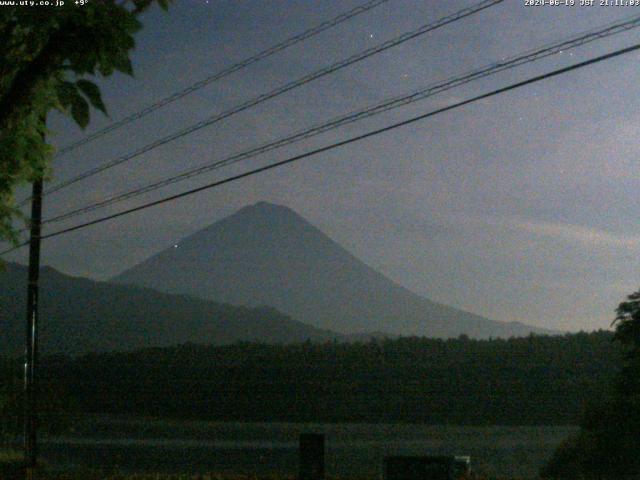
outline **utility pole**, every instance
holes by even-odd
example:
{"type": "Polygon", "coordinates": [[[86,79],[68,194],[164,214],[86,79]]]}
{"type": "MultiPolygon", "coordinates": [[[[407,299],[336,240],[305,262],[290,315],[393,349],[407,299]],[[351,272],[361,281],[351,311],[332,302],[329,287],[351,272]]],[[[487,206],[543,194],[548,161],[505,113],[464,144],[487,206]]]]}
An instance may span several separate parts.
{"type": "Polygon", "coordinates": [[[37,452],[36,373],[38,346],[37,328],[38,322],[38,284],[40,265],[40,244],[43,180],[39,178],[33,182],[30,232],[27,307],[24,383],[24,450],[26,474],[26,480],[32,480],[35,476],[35,470],[37,463],[37,452]]]}

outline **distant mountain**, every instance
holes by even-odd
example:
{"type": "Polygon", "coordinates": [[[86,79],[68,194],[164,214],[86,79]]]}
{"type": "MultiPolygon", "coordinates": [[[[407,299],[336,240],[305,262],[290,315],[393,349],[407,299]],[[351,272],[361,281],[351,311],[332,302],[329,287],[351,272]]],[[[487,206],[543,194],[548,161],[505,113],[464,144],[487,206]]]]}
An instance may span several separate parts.
{"type": "MultiPolygon", "coordinates": [[[[119,285],[68,276],[48,267],[43,267],[40,278],[40,348],[45,353],[62,353],[73,354],[134,349],[153,346],[168,346],[186,342],[217,345],[231,343],[239,340],[278,343],[300,342],[306,340],[323,341],[335,338],[336,334],[314,328],[294,320],[270,307],[251,308],[226,305],[182,295],[172,295],[140,287],[119,285]]],[[[24,350],[27,270],[25,266],[9,263],[6,270],[0,273],[0,354],[18,355],[24,350]]]]}
{"type": "Polygon", "coordinates": [[[531,333],[552,333],[519,323],[506,323],[491,320],[428,300],[395,283],[362,262],[299,215],[287,207],[261,202],[242,209],[183,240],[115,277],[113,282],[140,285],[171,293],[185,294],[233,304],[251,306],[270,305],[300,321],[321,328],[348,334],[379,332],[395,335],[417,335],[431,337],[452,337],[464,334],[476,338],[522,336],[531,333]]]}

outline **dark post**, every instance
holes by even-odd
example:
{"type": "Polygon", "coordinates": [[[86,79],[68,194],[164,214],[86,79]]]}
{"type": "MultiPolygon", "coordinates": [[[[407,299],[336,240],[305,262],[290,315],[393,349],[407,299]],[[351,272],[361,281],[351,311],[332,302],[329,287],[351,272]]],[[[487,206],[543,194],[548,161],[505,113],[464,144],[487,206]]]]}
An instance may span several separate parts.
{"type": "Polygon", "coordinates": [[[33,478],[37,460],[37,426],[36,403],[36,374],[37,356],[38,292],[38,284],[40,261],[40,245],[41,225],[42,195],[43,183],[41,178],[33,182],[30,236],[29,264],[27,302],[27,311],[25,357],[24,386],[24,435],[25,465],[28,479],[33,478]]]}
{"type": "Polygon", "coordinates": [[[325,476],[325,463],[324,459],[325,453],[324,438],[324,434],[301,434],[299,440],[300,457],[299,470],[299,480],[324,480],[325,476]]]}

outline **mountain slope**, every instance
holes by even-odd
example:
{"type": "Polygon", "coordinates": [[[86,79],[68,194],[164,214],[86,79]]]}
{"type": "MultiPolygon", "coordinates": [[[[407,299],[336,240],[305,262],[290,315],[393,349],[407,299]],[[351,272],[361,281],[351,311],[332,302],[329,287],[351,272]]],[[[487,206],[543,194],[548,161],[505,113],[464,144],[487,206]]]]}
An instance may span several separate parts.
{"type": "MultiPolygon", "coordinates": [[[[73,354],[114,350],[127,350],[152,346],[167,346],[187,342],[219,345],[240,340],[276,343],[300,342],[308,339],[322,341],[336,338],[334,333],[319,330],[294,320],[269,307],[253,309],[220,304],[183,295],[172,295],[134,286],[125,286],[68,276],[48,267],[43,267],[40,278],[40,346],[43,353],[64,353],[73,354]]],[[[0,272],[0,354],[17,354],[23,351],[25,324],[27,268],[16,264],[8,264],[6,270],[0,272]]]]}
{"type": "Polygon", "coordinates": [[[466,334],[472,337],[510,337],[545,331],[517,323],[498,322],[430,301],[396,284],[359,260],[296,213],[286,207],[261,202],[248,207],[202,230],[117,276],[113,280],[120,283],[141,285],[167,292],[193,295],[198,297],[247,306],[270,305],[307,324],[348,334],[376,331],[394,334],[448,337],[466,334]]]}

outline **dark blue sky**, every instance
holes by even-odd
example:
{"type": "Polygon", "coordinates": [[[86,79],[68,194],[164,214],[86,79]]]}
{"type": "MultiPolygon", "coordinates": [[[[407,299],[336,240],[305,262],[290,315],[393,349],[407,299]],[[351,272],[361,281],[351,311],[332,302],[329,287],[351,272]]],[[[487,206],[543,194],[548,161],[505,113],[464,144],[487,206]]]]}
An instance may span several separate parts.
{"type": "MultiPolygon", "coordinates": [[[[366,262],[403,285],[434,300],[499,320],[516,320],[543,327],[577,330],[609,327],[616,304],[638,287],[640,248],[640,163],[637,159],[640,130],[640,77],[636,53],[496,97],[278,170],[46,242],[42,261],[69,273],[105,279],[249,203],[265,200],[291,207],[366,262]]],[[[335,116],[605,24],[640,13],[640,7],[526,7],[523,0],[507,0],[502,4],[426,35],[207,128],[46,198],[45,217],[268,141],[335,116]]],[[[156,9],[145,14],[134,58],[135,79],[120,75],[99,81],[112,119],[118,119],[292,35],[356,6],[363,1],[257,1],[178,0],[166,14],[156,9]]],[[[197,92],[136,123],[81,148],[55,163],[54,180],[63,180],[284,83],[475,2],[390,0],[387,4],[197,92]]],[[[640,41],[639,29],[498,75],[224,170],[220,170],[102,211],[111,212],[178,191],[433,109],[515,81],[640,41]]],[[[55,145],[64,145],[84,134],[65,118],[50,117],[55,145]]],[[[109,122],[95,113],[88,133],[109,122]]],[[[24,261],[25,250],[9,258],[24,261]]],[[[78,218],[55,227],[73,225],[78,218]]]]}

